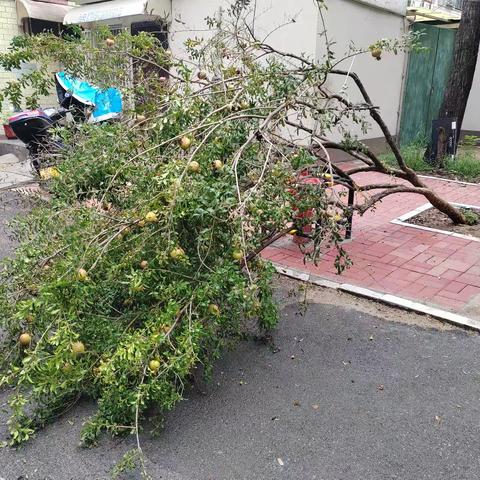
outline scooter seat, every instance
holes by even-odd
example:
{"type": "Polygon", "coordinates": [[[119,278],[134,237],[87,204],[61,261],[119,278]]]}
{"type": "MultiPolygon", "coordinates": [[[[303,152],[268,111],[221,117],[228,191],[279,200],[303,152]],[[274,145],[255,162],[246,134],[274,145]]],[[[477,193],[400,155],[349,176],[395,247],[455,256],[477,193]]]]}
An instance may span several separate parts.
{"type": "Polygon", "coordinates": [[[54,125],[54,120],[41,109],[21,112],[9,118],[9,125],[18,138],[28,146],[31,143],[42,143],[49,134],[48,131],[54,125]]]}
{"type": "Polygon", "coordinates": [[[43,119],[49,123],[54,123],[51,120],[49,115],[42,109],[37,109],[33,110],[29,110],[20,112],[8,118],[8,123],[10,124],[27,120],[35,118],[43,119]]]}

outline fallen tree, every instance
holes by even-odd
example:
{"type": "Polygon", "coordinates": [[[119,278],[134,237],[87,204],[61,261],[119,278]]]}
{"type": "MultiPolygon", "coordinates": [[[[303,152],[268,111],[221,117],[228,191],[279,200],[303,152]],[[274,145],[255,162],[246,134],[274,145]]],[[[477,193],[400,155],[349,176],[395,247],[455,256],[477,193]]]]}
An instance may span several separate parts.
{"type": "MultiPolygon", "coordinates": [[[[217,32],[209,41],[189,40],[189,59],[176,59],[147,34],[132,37],[124,32],[113,39],[108,31],[99,31],[95,46],[85,37],[61,39],[48,35],[16,39],[10,53],[0,55],[0,65],[14,69],[24,61],[37,61],[41,67],[4,92],[9,99],[19,101],[20,87],[31,86],[42,91],[49,85],[51,60],[60,61],[71,75],[87,77],[101,86],[115,85],[132,63],[136,75],[135,84],[122,87],[127,104],[134,105],[121,122],[94,126],[86,124],[58,128],[65,147],[55,159],[57,175],[44,186],[52,193],[48,204],[40,200],[31,214],[18,220],[17,234],[21,243],[14,258],[6,266],[0,294],[1,327],[7,332],[2,353],[2,384],[12,386],[10,429],[12,445],[22,442],[85,395],[98,401],[98,413],[83,427],[82,442],[93,444],[102,431],[136,434],[140,454],[139,427],[143,412],[152,405],[165,412],[176,404],[199,363],[208,371],[226,343],[244,333],[242,325],[246,318],[256,318],[262,331],[273,328],[278,318],[271,291],[272,267],[259,256],[263,249],[291,230],[294,220],[300,228],[316,219],[317,225],[307,256],[317,261],[325,250],[337,246],[337,267],[340,272],[350,263],[341,246],[342,219],[352,213],[345,203],[343,186],[355,188],[359,201],[353,208],[362,213],[392,193],[420,193],[458,224],[463,222],[462,214],[428,188],[406,164],[385,124],[357,75],[339,70],[330,50],[323,64],[277,50],[256,38],[241,2],[236,3],[225,21],[208,20],[217,32]],[[347,133],[352,121],[363,125],[370,116],[381,128],[398,162],[397,169],[386,165],[363,144],[347,133]],[[351,76],[365,99],[357,105],[327,88],[327,79],[334,75],[351,76]],[[328,149],[343,149],[364,165],[346,172],[330,162],[328,149]],[[354,177],[359,172],[385,173],[385,184],[358,185],[354,177]],[[334,128],[346,132],[341,143],[327,139],[334,128]],[[305,181],[310,177],[324,180],[312,186],[305,181]],[[406,183],[389,183],[393,176],[406,183]],[[333,177],[339,188],[331,188],[333,177]],[[299,212],[313,212],[300,218],[299,212]],[[163,75],[169,69],[169,81],[163,75]]],[[[399,41],[385,41],[347,55],[372,54],[376,59],[386,52],[411,47],[415,39],[408,37],[399,41]]],[[[28,102],[33,105],[38,98],[33,93],[28,102]]]]}

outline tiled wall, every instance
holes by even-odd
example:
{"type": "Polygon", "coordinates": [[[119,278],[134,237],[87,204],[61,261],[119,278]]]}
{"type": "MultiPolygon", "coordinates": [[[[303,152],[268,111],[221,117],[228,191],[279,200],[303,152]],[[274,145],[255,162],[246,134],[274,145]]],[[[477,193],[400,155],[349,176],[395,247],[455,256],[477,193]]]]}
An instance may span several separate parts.
{"type": "MultiPolygon", "coordinates": [[[[22,29],[18,26],[16,6],[15,0],[0,0],[0,52],[6,52],[13,37],[22,33],[22,29]]],[[[5,71],[0,68],[0,89],[3,89],[9,81],[16,80],[19,73],[5,71]]],[[[41,98],[40,105],[46,107],[53,107],[58,106],[58,101],[53,86],[52,92],[49,96],[41,98]]],[[[9,103],[4,102],[0,109],[0,124],[13,111],[13,107],[9,103]]],[[[3,133],[0,125],[0,135],[3,133]]],[[[24,93],[29,94],[28,90],[24,93]]],[[[30,64],[27,68],[31,68],[30,64]]]]}
{"type": "MultiPolygon", "coordinates": [[[[15,0],[0,0],[0,52],[4,52],[8,49],[11,40],[14,36],[19,34],[19,28],[17,22],[17,18],[15,0]]],[[[14,80],[16,78],[14,73],[3,71],[5,70],[0,69],[0,88],[4,88],[8,81],[14,80]]],[[[6,113],[12,108],[8,105],[3,105],[0,113],[6,113]]]]}

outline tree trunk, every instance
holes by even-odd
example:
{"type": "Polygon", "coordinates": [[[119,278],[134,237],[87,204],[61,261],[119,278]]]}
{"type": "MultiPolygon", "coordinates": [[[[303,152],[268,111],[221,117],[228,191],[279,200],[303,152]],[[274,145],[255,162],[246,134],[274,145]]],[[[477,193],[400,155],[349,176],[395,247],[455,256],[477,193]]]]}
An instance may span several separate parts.
{"type": "Polygon", "coordinates": [[[480,41],[480,1],[476,0],[466,0],[463,7],[462,16],[456,37],[453,64],[452,69],[444,96],[442,105],[440,111],[440,118],[449,118],[453,117],[457,119],[457,134],[460,134],[464,116],[474,77],[478,54],[480,41]]]}
{"type": "Polygon", "coordinates": [[[425,196],[432,206],[449,217],[455,225],[462,225],[466,223],[465,218],[461,211],[445,200],[437,195],[433,190],[430,190],[430,193],[426,193],[425,196]]]}
{"type": "Polygon", "coordinates": [[[435,208],[449,217],[452,222],[457,225],[462,225],[466,223],[465,217],[461,211],[453,205],[435,193],[435,191],[427,186],[419,177],[415,172],[412,171],[407,174],[408,181],[414,186],[426,189],[427,191],[424,195],[434,208],[435,208]]]}
{"type": "MultiPolygon", "coordinates": [[[[439,196],[422,181],[415,171],[408,167],[404,159],[400,150],[386,124],[383,120],[380,114],[374,106],[363,84],[358,76],[353,72],[334,69],[330,71],[331,74],[347,76],[353,79],[361,93],[367,105],[371,107],[369,110],[370,115],[382,131],[387,142],[395,156],[398,164],[401,170],[394,172],[389,168],[372,152],[367,147],[368,154],[368,158],[371,163],[363,161],[374,171],[390,174],[408,181],[411,185],[422,189],[422,193],[432,205],[434,207],[449,217],[454,224],[466,224],[466,219],[462,212],[451,204],[439,196]]],[[[337,95],[336,94],[335,98],[351,109],[353,105],[348,101],[337,95]]],[[[335,148],[339,148],[349,153],[349,149],[341,145],[337,144],[335,148]]],[[[476,3],[470,1],[466,3],[476,3]]],[[[477,9],[480,14],[480,8],[477,9]]],[[[480,24],[478,29],[480,32],[480,24]]]]}

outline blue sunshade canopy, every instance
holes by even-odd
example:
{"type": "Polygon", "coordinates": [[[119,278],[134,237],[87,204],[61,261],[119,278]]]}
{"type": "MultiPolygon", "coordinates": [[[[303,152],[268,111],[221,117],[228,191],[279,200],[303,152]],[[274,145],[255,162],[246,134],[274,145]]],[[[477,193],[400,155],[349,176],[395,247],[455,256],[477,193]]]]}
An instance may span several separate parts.
{"type": "Polygon", "coordinates": [[[85,81],[71,77],[64,72],[60,72],[56,74],[57,80],[62,88],[73,96],[77,100],[85,105],[93,107],[92,114],[89,121],[95,123],[118,117],[122,111],[122,97],[121,93],[118,89],[111,87],[105,90],[100,89],[85,81]]]}

